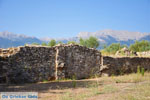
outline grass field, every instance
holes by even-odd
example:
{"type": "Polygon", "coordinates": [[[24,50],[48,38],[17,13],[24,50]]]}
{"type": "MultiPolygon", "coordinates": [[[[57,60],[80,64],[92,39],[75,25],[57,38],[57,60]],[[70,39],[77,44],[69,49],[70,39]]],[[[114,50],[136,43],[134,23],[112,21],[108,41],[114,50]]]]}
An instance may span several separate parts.
{"type": "Polygon", "coordinates": [[[0,92],[5,91],[10,92],[14,91],[19,92],[24,91],[28,92],[30,91],[34,91],[39,93],[39,100],[150,100],[150,73],[146,72],[143,77],[141,74],[132,74],[121,76],[103,77],[90,79],[80,80],[66,80],[56,81],[50,82],[46,81],[39,83],[28,84],[20,85],[14,85],[8,86],[4,85],[0,85],[0,92]]]}

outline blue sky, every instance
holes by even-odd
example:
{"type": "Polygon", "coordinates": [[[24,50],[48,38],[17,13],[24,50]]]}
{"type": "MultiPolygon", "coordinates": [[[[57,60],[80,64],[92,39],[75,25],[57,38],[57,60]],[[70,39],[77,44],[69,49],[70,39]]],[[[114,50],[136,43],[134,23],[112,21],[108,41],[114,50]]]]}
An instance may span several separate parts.
{"type": "Polygon", "coordinates": [[[62,37],[70,37],[77,36],[78,33],[82,31],[94,32],[100,30],[106,29],[121,30],[135,31],[144,32],[150,32],[150,0],[0,0],[0,31],[7,31],[19,34],[24,34],[29,36],[44,37],[51,37],[55,38],[62,37]]]}

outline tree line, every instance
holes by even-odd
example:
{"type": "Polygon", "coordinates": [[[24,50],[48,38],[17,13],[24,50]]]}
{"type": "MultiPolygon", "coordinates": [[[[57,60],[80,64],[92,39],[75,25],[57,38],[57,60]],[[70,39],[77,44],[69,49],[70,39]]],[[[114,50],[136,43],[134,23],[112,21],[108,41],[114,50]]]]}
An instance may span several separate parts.
{"type": "Polygon", "coordinates": [[[146,40],[141,40],[143,41],[135,41],[135,43],[130,45],[131,46],[123,45],[119,44],[121,43],[112,43],[112,44],[108,46],[104,45],[104,49],[102,50],[101,51],[105,53],[111,54],[115,54],[118,50],[120,50],[125,47],[132,51],[137,52],[139,52],[150,51],[150,42],[146,40]]]}
{"type": "MultiPolygon", "coordinates": [[[[103,45],[103,49],[100,51],[105,52],[110,54],[114,54],[119,50],[120,50],[125,47],[132,51],[138,52],[149,51],[150,51],[150,42],[146,40],[141,40],[143,41],[135,41],[135,43],[130,45],[131,46],[123,45],[119,44],[121,43],[111,43],[113,44],[106,46],[108,45],[103,45]]],[[[69,41],[65,44],[76,44],[88,47],[89,48],[97,48],[101,45],[100,44],[97,38],[92,36],[86,39],[80,38],[78,42],[74,41],[69,41]]],[[[57,41],[53,39],[47,43],[44,42],[40,45],[45,46],[54,46],[58,44],[63,44],[61,41],[57,42],[55,42],[57,41]]],[[[35,43],[32,44],[35,45],[39,45],[41,44],[35,43]]]]}
{"type": "MultiPolygon", "coordinates": [[[[79,41],[80,42],[71,41],[69,41],[65,44],[76,44],[88,47],[89,48],[95,48],[99,47],[99,42],[97,38],[92,36],[87,39],[80,38],[79,41]]],[[[47,46],[51,46],[49,47],[54,46],[58,44],[63,44],[61,41],[57,42],[55,42],[57,41],[53,39],[47,43],[43,42],[42,44],[35,43],[31,43],[34,45],[38,45],[47,46]]]]}

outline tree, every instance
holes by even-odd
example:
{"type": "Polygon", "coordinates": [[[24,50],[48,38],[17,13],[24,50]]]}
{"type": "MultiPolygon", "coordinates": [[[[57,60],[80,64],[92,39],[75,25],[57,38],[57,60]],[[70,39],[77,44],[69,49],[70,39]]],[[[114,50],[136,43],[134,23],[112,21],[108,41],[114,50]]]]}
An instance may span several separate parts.
{"type": "Polygon", "coordinates": [[[99,42],[97,38],[92,36],[90,38],[86,40],[87,46],[88,47],[93,48],[97,48],[99,46],[99,42]]]}
{"type": "Polygon", "coordinates": [[[141,52],[150,50],[150,42],[146,41],[147,40],[143,40],[141,41],[136,41],[134,44],[130,45],[130,50],[138,52],[141,52]]]}
{"type": "Polygon", "coordinates": [[[80,38],[79,43],[80,45],[85,46],[91,48],[97,48],[99,46],[99,42],[97,38],[92,36],[87,39],[84,39],[80,38]]]}
{"type": "Polygon", "coordinates": [[[56,42],[53,38],[48,44],[48,46],[55,46],[56,44],[56,42]]]}
{"type": "Polygon", "coordinates": [[[86,46],[86,40],[85,40],[81,38],[79,40],[79,44],[83,46],[86,46]]]}
{"type": "Polygon", "coordinates": [[[43,41],[42,46],[46,46],[48,45],[44,42],[43,41]]]}

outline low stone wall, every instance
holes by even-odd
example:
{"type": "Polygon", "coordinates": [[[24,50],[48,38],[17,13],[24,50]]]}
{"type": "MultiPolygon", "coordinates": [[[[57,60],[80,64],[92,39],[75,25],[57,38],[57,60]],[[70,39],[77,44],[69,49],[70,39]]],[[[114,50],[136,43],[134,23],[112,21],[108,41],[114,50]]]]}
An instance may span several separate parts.
{"type": "Polygon", "coordinates": [[[145,70],[150,71],[150,58],[142,57],[122,57],[118,58],[120,57],[117,58],[105,56],[104,55],[102,60],[103,60],[102,64],[103,62],[103,66],[101,66],[101,73],[104,75],[120,75],[125,74],[132,73],[137,71],[137,68],[138,66],[145,69],[145,70]]]}
{"type": "Polygon", "coordinates": [[[60,45],[52,47],[34,46],[26,46],[15,48],[13,49],[11,53],[10,54],[10,49],[1,49],[0,55],[0,83],[22,83],[33,82],[37,82],[45,80],[52,80],[66,78],[72,78],[73,76],[77,78],[77,79],[88,78],[96,74],[100,75],[100,71],[101,61],[100,63],[101,56],[100,52],[94,49],[90,49],[82,46],[69,44],[71,45],[60,45]]]}
{"type": "Polygon", "coordinates": [[[0,49],[0,83],[23,83],[34,82],[38,82],[46,80],[54,80],[66,78],[71,78],[75,77],[77,79],[82,79],[91,77],[97,75],[101,75],[101,74],[110,76],[111,75],[118,75],[131,73],[137,71],[137,67],[139,66],[144,69],[150,71],[150,58],[142,57],[122,57],[118,58],[105,56],[101,56],[100,52],[94,49],[87,48],[83,46],[75,45],[69,44],[71,45],[58,45],[53,47],[41,46],[26,46],[14,48],[4,49],[0,49]]]}

